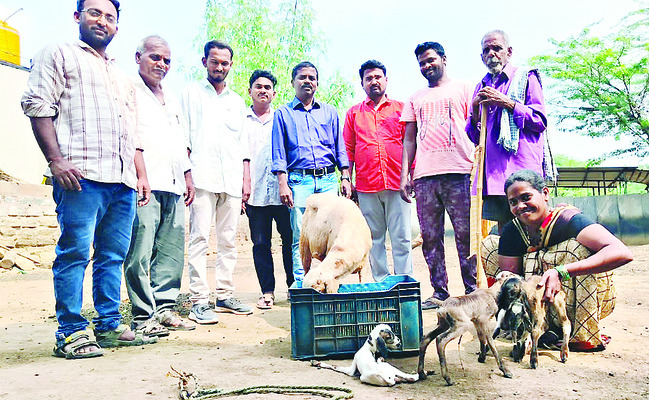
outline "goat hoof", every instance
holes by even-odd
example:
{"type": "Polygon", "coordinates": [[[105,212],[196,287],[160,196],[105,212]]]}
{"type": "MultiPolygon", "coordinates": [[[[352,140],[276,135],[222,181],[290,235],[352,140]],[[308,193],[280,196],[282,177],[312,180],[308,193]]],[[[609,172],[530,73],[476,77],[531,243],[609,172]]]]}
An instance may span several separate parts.
{"type": "Polygon", "coordinates": [[[423,380],[427,379],[428,372],[427,374],[427,372],[422,370],[423,371],[418,371],[419,380],[423,380]]]}
{"type": "Polygon", "coordinates": [[[484,355],[480,354],[478,358],[478,362],[481,363],[485,363],[486,359],[486,355],[484,355]]]}
{"type": "Polygon", "coordinates": [[[455,385],[454,384],[453,380],[449,377],[446,377],[444,378],[448,387],[449,386],[455,385]]]}
{"type": "Polygon", "coordinates": [[[513,376],[511,372],[507,370],[503,371],[503,374],[505,378],[509,378],[509,379],[513,378],[513,376]]]}
{"type": "Polygon", "coordinates": [[[537,369],[537,362],[531,361],[530,363],[530,367],[533,369],[537,369]]]}

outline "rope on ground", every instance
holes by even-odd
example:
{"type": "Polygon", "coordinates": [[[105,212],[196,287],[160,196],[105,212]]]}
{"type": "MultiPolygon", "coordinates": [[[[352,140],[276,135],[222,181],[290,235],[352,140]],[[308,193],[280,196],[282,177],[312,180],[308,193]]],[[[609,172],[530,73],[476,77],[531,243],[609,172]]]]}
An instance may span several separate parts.
{"type": "Polygon", "coordinates": [[[171,371],[166,376],[179,378],[179,398],[183,400],[202,400],[206,399],[246,395],[251,394],[266,394],[270,393],[286,395],[304,394],[328,398],[335,400],[343,400],[353,398],[353,394],[352,389],[329,386],[303,386],[273,385],[253,386],[227,391],[216,388],[205,389],[200,387],[197,377],[191,373],[177,370],[170,366],[171,371]]]}

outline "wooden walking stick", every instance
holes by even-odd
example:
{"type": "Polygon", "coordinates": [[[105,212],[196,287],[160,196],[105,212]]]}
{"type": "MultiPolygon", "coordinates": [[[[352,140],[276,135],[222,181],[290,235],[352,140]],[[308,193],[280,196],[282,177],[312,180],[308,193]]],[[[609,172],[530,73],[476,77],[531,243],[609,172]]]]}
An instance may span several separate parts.
{"type": "Polygon", "coordinates": [[[478,288],[487,288],[488,286],[481,255],[482,233],[482,198],[484,174],[485,147],[486,135],[486,126],[487,108],[483,106],[481,109],[481,125],[479,143],[475,151],[475,159],[471,174],[471,178],[472,184],[475,183],[475,190],[476,194],[471,196],[470,225],[471,223],[470,236],[470,257],[476,255],[476,279],[478,288]]]}

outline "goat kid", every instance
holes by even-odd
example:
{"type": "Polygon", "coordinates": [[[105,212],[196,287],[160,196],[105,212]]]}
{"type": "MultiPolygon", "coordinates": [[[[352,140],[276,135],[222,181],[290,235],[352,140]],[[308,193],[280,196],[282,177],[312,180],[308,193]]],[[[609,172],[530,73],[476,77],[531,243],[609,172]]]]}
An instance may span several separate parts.
{"type": "Polygon", "coordinates": [[[505,365],[494,344],[491,334],[490,321],[497,311],[496,297],[504,278],[499,278],[489,289],[478,289],[468,295],[447,298],[437,310],[438,325],[421,340],[419,352],[418,374],[420,379],[426,379],[427,374],[424,368],[426,350],[431,341],[436,339],[437,349],[442,375],[448,386],[453,385],[453,381],[448,371],[445,353],[446,346],[452,340],[460,337],[474,325],[480,342],[480,350],[478,361],[482,363],[486,361],[487,346],[489,347],[497,362],[500,369],[506,378],[511,378],[512,374],[505,365]]]}
{"type": "Polygon", "coordinates": [[[562,326],[563,338],[560,355],[562,364],[567,361],[569,351],[568,346],[571,329],[571,324],[567,316],[566,307],[566,295],[562,290],[556,294],[552,303],[542,301],[545,288],[537,286],[543,277],[536,275],[532,275],[526,281],[516,274],[503,281],[498,298],[498,310],[497,325],[492,337],[496,338],[502,329],[511,332],[514,345],[511,355],[515,362],[521,362],[525,354],[525,342],[529,332],[531,335],[530,367],[536,370],[538,363],[538,338],[549,328],[548,317],[549,306],[554,309],[562,326]]]}
{"type": "Polygon", "coordinates": [[[384,360],[388,357],[388,349],[394,350],[400,348],[400,340],[393,332],[389,326],[385,324],[379,324],[372,330],[364,344],[355,354],[352,364],[348,367],[340,367],[313,360],[310,365],[322,368],[330,369],[353,377],[359,372],[361,382],[377,386],[391,386],[401,382],[414,382],[418,380],[418,375],[404,373],[384,360]]]}

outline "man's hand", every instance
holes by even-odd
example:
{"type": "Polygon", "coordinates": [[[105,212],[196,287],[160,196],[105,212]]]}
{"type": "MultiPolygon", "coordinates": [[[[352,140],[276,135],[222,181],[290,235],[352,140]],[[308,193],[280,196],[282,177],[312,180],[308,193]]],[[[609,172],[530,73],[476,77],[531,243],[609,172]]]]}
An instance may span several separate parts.
{"type": "Polygon", "coordinates": [[[251,191],[251,180],[250,169],[249,165],[250,165],[249,161],[243,161],[243,168],[244,172],[243,174],[242,197],[242,203],[246,203],[250,197],[251,191]]]}
{"type": "Polygon", "coordinates": [[[184,194],[184,201],[186,206],[189,206],[193,201],[195,197],[195,193],[196,193],[190,169],[184,173],[184,174],[186,185],[186,190],[184,194]]]}
{"type": "Polygon", "coordinates": [[[294,206],[293,198],[291,189],[288,185],[287,176],[286,172],[278,172],[277,174],[279,185],[279,189],[280,199],[282,203],[290,208],[294,206]]]}
{"type": "Polygon", "coordinates": [[[352,187],[351,183],[349,179],[342,179],[341,182],[341,193],[348,199],[350,199],[352,195],[352,187]]]}
{"type": "Polygon", "coordinates": [[[562,286],[560,277],[558,271],[555,269],[548,269],[543,275],[541,280],[538,284],[537,289],[542,289],[540,288],[545,287],[544,294],[542,300],[548,302],[552,303],[556,294],[561,290],[562,286]]]}
{"type": "Polygon", "coordinates": [[[486,86],[479,90],[473,102],[474,110],[475,106],[476,98],[480,105],[485,106],[496,106],[510,110],[513,110],[515,105],[515,101],[499,91],[491,87],[486,86]]]}
{"type": "Polygon", "coordinates": [[[411,203],[411,198],[414,197],[414,191],[412,183],[409,177],[408,178],[404,178],[402,177],[400,185],[400,195],[402,199],[408,203],[411,203]]]}
{"type": "Polygon", "coordinates": [[[137,203],[139,207],[146,205],[150,201],[151,190],[146,176],[138,178],[137,185],[138,199],[137,203]]]}
{"type": "Polygon", "coordinates": [[[62,157],[60,158],[54,159],[50,162],[49,166],[53,176],[64,189],[69,190],[81,191],[82,189],[79,182],[84,177],[80,169],[62,157]]]}

